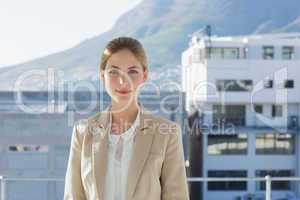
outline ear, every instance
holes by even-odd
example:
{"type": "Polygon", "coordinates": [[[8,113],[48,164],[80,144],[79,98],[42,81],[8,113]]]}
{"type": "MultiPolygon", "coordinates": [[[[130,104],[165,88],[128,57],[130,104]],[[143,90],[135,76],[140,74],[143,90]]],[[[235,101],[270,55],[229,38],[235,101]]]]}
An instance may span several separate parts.
{"type": "Polygon", "coordinates": [[[100,81],[101,79],[104,83],[104,71],[102,70],[100,70],[100,81]]]}
{"type": "Polygon", "coordinates": [[[143,79],[144,81],[148,80],[149,74],[148,68],[147,70],[146,68],[143,72],[143,79]]]}

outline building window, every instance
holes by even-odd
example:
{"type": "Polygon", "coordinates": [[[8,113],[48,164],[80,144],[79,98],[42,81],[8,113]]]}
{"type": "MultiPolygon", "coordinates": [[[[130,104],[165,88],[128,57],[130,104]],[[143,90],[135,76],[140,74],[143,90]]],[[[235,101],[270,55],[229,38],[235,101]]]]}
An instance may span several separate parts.
{"type": "Polygon", "coordinates": [[[265,79],[264,82],[264,88],[272,88],[273,86],[273,80],[265,79]]]}
{"type": "Polygon", "coordinates": [[[247,134],[243,134],[221,135],[210,134],[207,138],[208,139],[207,143],[208,145],[207,149],[209,155],[243,155],[247,154],[247,134]]]}
{"type": "Polygon", "coordinates": [[[49,151],[48,145],[29,145],[15,144],[17,145],[12,145],[8,146],[8,151],[11,152],[48,152],[48,149],[49,151]]]}
{"type": "Polygon", "coordinates": [[[243,59],[247,59],[248,57],[249,48],[248,47],[244,47],[243,50],[243,59]]]}
{"type": "Polygon", "coordinates": [[[284,84],[284,88],[294,88],[294,80],[285,80],[284,84]]]}
{"type": "Polygon", "coordinates": [[[294,52],[294,47],[290,46],[284,46],[286,47],[282,47],[282,59],[285,60],[290,60],[294,58],[294,54],[295,50],[294,52]]]}
{"type": "Polygon", "coordinates": [[[263,112],[263,105],[259,104],[255,104],[254,107],[254,111],[257,113],[262,114],[263,112]]]}
{"type": "Polygon", "coordinates": [[[218,47],[209,47],[211,48],[207,48],[208,56],[211,59],[239,59],[239,48],[231,47],[226,47],[222,48],[218,47]]]}
{"type": "Polygon", "coordinates": [[[243,105],[224,105],[226,106],[220,105],[213,105],[213,125],[220,126],[227,125],[244,126],[246,121],[246,107],[243,105]]]}
{"type": "Polygon", "coordinates": [[[274,47],[272,46],[264,46],[263,49],[263,59],[268,60],[274,59],[274,47]]]}
{"type": "Polygon", "coordinates": [[[256,136],[256,154],[261,155],[290,155],[294,154],[295,150],[294,135],[285,133],[286,134],[280,133],[268,133],[264,134],[260,134],[256,136]]]}
{"type": "Polygon", "coordinates": [[[233,92],[242,91],[251,91],[253,87],[253,83],[252,80],[218,80],[217,79],[216,84],[218,91],[235,91],[233,92]]]}
{"type": "Polygon", "coordinates": [[[281,105],[272,105],[272,117],[282,117],[283,115],[283,106],[281,105]]]}
{"type": "MultiPolygon", "coordinates": [[[[243,191],[247,190],[247,181],[209,181],[207,185],[208,186],[207,190],[210,191],[243,191]]],[[[228,177],[235,178],[243,178],[247,177],[247,171],[245,170],[208,170],[208,177],[213,178],[224,178],[228,177]]]]}
{"type": "Polygon", "coordinates": [[[212,59],[222,59],[223,57],[223,55],[222,48],[210,48],[209,51],[209,58],[212,59]]]}
{"type": "MultiPolygon", "coordinates": [[[[294,171],[292,170],[256,170],[256,176],[259,177],[264,177],[268,175],[269,175],[272,177],[290,177],[294,176],[294,171]]],[[[291,181],[273,181],[271,182],[272,186],[272,190],[290,190],[292,189],[292,185],[291,181]]],[[[256,187],[257,190],[266,190],[265,181],[259,181],[261,182],[257,182],[256,187]]]]}
{"type": "Polygon", "coordinates": [[[239,59],[239,48],[223,48],[223,58],[226,59],[239,59]]]}

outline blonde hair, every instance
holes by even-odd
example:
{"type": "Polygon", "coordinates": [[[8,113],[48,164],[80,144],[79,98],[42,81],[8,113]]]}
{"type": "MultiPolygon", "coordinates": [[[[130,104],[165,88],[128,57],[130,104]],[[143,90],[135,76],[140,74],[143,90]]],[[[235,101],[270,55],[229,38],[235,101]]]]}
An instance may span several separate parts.
{"type": "Polygon", "coordinates": [[[144,70],[148,70],[148,66],[146,54],[144,49],[141,43],[137,40],[133,38],[129,37],[119,37],[110,41],[106,46],[102,54],[100,66],[100,71],[105,69],[108,60],[112,55],[118,51],[125,49],[126,49],[132,52],[137,59],[139,60],[142,65],[144,70]]]}

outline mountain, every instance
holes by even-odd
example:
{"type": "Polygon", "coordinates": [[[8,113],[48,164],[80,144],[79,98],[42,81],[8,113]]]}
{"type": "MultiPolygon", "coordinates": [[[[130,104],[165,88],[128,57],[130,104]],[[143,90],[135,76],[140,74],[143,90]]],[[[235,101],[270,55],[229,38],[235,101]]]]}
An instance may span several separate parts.
{"type": "Polygon", "coordinates": [[[63,73],[62,78],[65,81],[71,81],[75,82],[87,80],[92,82],[97,86],[99,85],[98,78],[98,67],[100,56],[105,44],[114,37],[121,36],[132,36],[138,38],[144,45],[148,54],[153,80],[160,82],[169,78],[177,80],[179,72],[173,69],[179,69],[180,60],[182,51],[187,48],[190,34],[200,29],[209,24],[212,28],[212,34],[221,36],[228,35],[239,35],[276,32],[295,32],[300,31],[300,7],[299,0],[199,0],[145,0],[134,8],[121,16],[114,25],[112,29],[95,37],[88,39],[65,51],[60,52],[13,66],[0,69],[1,90],[12,89],[17,80],[24,78],[27,81],[21,81],[24,88],[31,89],[45,88],[46,85],[42,83],[41,79],[42,75],[33,76],[25,76],[32,70],[45,70],[50,66],[63,73]],[[169,70],[169,76],[161,75],[167,70],[169,70]]]}

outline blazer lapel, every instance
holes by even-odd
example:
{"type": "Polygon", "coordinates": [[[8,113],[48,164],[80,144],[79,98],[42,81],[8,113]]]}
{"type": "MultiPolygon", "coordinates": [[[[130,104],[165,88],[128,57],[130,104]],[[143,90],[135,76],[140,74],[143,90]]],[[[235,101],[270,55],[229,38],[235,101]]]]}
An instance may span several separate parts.
{"type": "Polygon", "coordinates": [[[131,160],[129,165],[128,174],[127,189],[127,195],[126,200],[130,200],[135,190],[139,178],[141,174],[149,153],[150,151],[153,139],[153,134],[150,123],[152,122],[151,120],[147,119],[147,113],[148,111],[142,106],[140,106],[141,110],[140,121],[140,126],[135,129],[136,133],[133,146],[133,150],[131,160]]]}
{"type": "Polygon", "coordinates": [[[105,180],[107,168],[108,154],[108,136],[110,129],[111,120],[109,110],[110,106],[109,106],[102,112],[101,113],[99,117],[95,119],[94,123],[92,123],[92,129],[91,131],[93,136],[92,151],[93,172],[96,185],[96,191],[97,195],[100,200],[104,200],[104,194],[105,180]]]}

